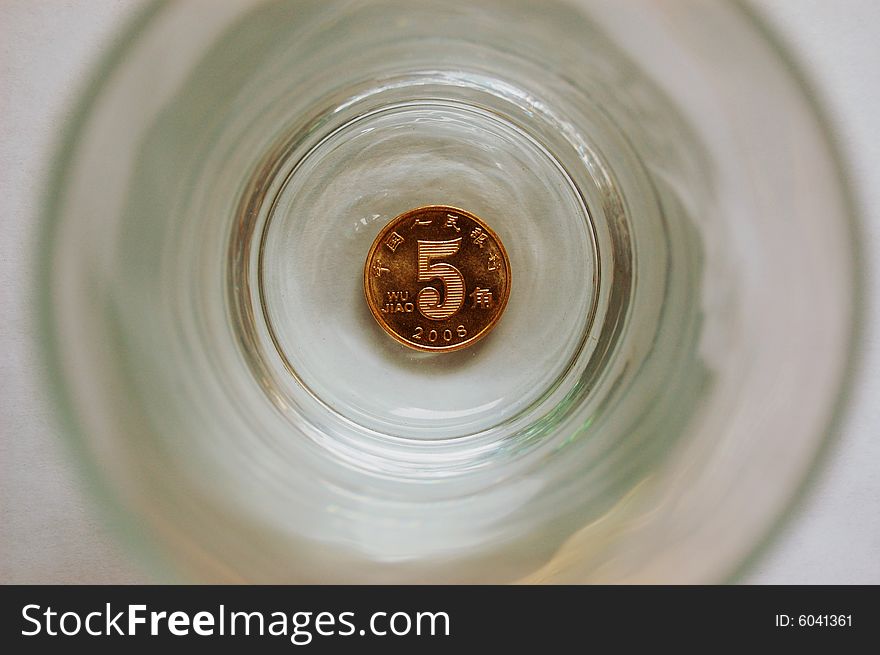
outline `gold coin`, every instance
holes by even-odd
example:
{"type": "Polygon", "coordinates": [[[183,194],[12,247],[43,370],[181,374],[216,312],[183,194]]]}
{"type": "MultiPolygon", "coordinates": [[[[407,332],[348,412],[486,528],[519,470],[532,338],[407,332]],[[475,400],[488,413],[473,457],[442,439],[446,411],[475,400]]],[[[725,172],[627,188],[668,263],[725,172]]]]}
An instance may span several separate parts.
{"type": "Polygon", "coordinates": [[[500,319],[509,298],[511,276],[508,256],[498,236],[479,217],[455,207],[433,205],[412,209],[391,220],[376,237],[367,257],[364,272],[364,289],[367,302],[374,317],[387,333],[402,344],[421,351],[454,351],[473,344],[490,332],[500,319]]]}

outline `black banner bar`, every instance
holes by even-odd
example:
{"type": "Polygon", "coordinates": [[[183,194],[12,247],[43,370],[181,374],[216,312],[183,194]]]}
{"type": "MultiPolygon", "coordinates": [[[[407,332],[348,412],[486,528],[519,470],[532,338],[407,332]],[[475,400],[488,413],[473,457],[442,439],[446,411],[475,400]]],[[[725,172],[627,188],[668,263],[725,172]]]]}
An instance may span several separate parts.
{"type": "Polygon", "coordinates": [[[261,652],[315,651],[328,653],[373,646],[392,652],[447,652],[454,647],[532,648],[561,647],[590,649],[609,644],[616,648],[641,645],[700,646],[824,644],[873,643],[880,634],[880,594],[877,587],[763,587],[741,586],[707,587],[451,587],[213,586],[8,586],[2,588],[2,643],[26,647],[88,646],[90,652],[117,652],[128,643],[167,648],[217,645],[222,640],[261,652]]]}

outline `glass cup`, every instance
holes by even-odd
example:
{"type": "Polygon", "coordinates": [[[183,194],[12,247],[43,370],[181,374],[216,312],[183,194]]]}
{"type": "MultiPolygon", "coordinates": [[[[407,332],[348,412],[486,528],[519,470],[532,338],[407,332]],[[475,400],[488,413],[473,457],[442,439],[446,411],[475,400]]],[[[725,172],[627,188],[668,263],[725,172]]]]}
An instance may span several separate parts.
{"type": "Polygon", "coordinates": [[[360,2],[235,0],[151,5],[100,66],[63,145],[46,214],[42,272],[43,336],[68,433],[122,533],[168,577],[217,582],[709,582],[730,579],[777,524],[808,472],[837,412],[852,355],[857,295],[855,224],[840,167],[813,98],[779,46],[742,6],[724,2],[360,2]],[[474,346],[451,353],[418,352],[396,343],[375,323],[363,298],[363,260],[380,229],[403,211],[430,204],[458,206],[481,217],[500,236],[510,256],[512,281],[508,308],[494,331],[474,346]]]}

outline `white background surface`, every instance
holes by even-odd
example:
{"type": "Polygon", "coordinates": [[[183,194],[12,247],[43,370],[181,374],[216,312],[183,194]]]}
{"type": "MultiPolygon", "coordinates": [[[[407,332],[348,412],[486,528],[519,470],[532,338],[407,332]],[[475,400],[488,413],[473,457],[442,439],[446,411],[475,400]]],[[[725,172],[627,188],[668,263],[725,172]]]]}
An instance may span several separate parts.
{"type": "MultiPolygon", "coordinates": [[[[34,237],[41,190],[58,134],[86,75],[117,30],[137,8],[139,2],[115,0],[0,0],[0,582],[149,582],[148,574],[118,545],[84,487],[61,440],[40,377],[41,362],[32,336],[34,329],[34,237]]],[[[880,61],[880,3],[875,0],[763,0],[753,3],[789,45],[808,72],[836,126],[838,140],[849,162],[863,211],[868,305],[861,368],[847,417],[810,490],[778,538],[745,576],[746,583],[880,583],[880,302],[880,162],[880,79],[875,68],[880,61]]]]}

